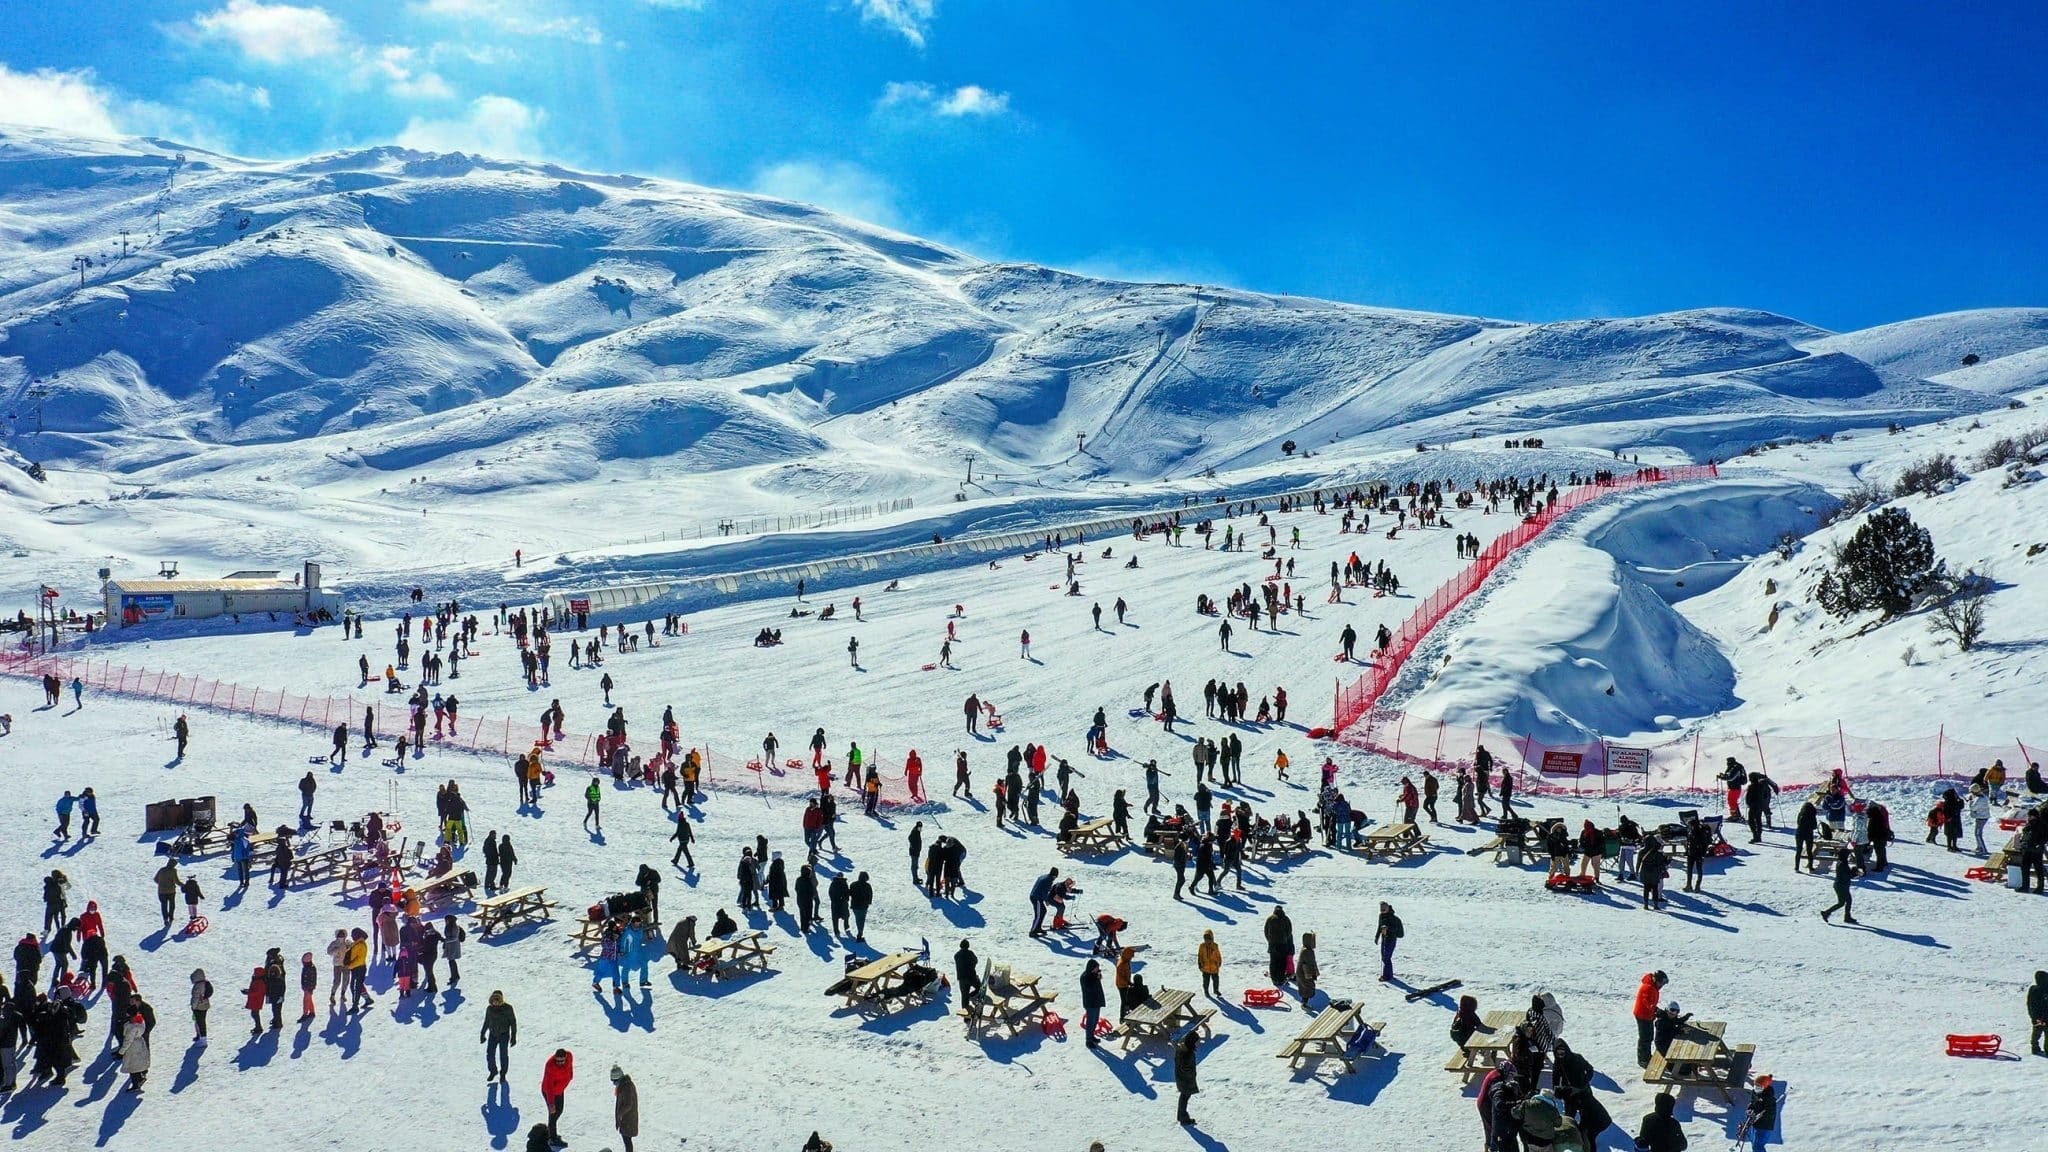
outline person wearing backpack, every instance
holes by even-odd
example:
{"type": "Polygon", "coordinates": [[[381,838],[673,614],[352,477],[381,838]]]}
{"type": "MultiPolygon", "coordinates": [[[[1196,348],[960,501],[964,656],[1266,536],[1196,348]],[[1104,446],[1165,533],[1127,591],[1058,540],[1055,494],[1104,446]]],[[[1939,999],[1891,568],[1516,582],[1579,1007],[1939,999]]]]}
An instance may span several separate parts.
{"type": "Polygon", "coordinates": [[[1379,917],[1374,939],[1379,943],[1382,962],[1381,982],[1391,982],[1395,979],[1393,959],[1397,941],[1404,935],[1404,926],[1388,902],[1381,901],[1379,917]]]}

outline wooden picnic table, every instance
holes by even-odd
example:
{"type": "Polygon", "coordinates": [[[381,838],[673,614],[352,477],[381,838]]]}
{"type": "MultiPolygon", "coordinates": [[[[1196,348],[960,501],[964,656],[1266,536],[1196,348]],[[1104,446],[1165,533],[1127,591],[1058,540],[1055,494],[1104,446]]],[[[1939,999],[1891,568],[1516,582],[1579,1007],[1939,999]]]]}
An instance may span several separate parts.
{"type": "Polygon", "coordinates": [[[887,1009],[893,1000],[900,1008],[914,994],[930,995],[937,985],[937,980],[914,989],[906,986],[906,980],[910,967],[919,960],[919,952],[898,951],[869,962],[846,973],[842,981],[846,1007],[853,1008],[869,1005],[887,1009]]]}
{"type": "Polygon", "coordinates": [[[1013,1035],[1032,1023],[1041,1019],[1057,997],[1057,992],[1039,991],[1040,976],[1014,972],[1001,964],[993,967],[978,997],[964,1005],[958,1014],[965,1020],[969,1038],[991,1027],[1007,1027],[1013,1035]]]}
{"type": "Polygon", "coordinates": [[[451,871],[445,874],[409,885],[408,890],[419,898],[423,907],[467,897],[472,891],[472,885],[468,874],[458,871],[451,871]]]}
{"type": "Polygon", "coordinates": [[[350,846],[345,845],[295,857],[287,868],[286,883],[315,884],[341,878],[345,873],[354,851],[350,846]]]}
{"type": "Polygon", "coordinates": [[[1313,854],[1317,850],[1312,840],[1295,840],[1291,836],[1262,841],[1249,839],[1244,842],[1242,848],[1245,859],[1264,861],[1283,861],[1313,854]]]}
{"type": "Polygon", "coordinates": [[[366,894],[380,884],[389,884],[394,877],[403,877],[405,870],[403,862],[395,855],[388,858],[388,863],[380,864],[375,856],[366,852],[352,852],[342,871],[342,895],[347,898],[366,894]]]}
{"type": "Polygon", "coordinates": [[[1481,1078],[1507,1056],[1515,1027],[1525,1018],[1526,1012],[1514,1010],[1495,1010],[1482,1015],[1482,1027],[1468,1038],[1459,1051],[1445,1066],[1446,1071],[1459,1073],[1466,1084],[1481,1078]]]}
{"type": "Polygon", "coordinates": [[[552,918],[552,912],[561,905],[546,899],[546,887],[534,886],[476,900],[471,916],[479,938],[487,937],[493,929],[531,920],[545,921],[552,918]]]}
{"type": "Polygon", "coordinates": [[[690,967],[714,979],[726,978],[748,972],[766,972],[775,946],[763,943],[764,934],[759,930],[739,933],[701,945],[691,959],[690,967]]]}
{"type": "Polygon", "coordinates": [[[1187,1029],[1196,1028],[1207,1032],[1215,1010],[1197,1010],[1192,1007],[1193,994],[1163,987],[1144,1002],[1122,1016],[1113,1034],[1123,1039],[1128,1047],[1130,1041],[1172,1043],[1175,1037],[1187,1029]]]}
{"type": "Polygon", "coordinates": [[[1112,817],[1101,817],[1080,823],[1060,844],[1061,850],[1066,853],[1106,854],[1115,852],[1126,838],[1115,831],[1112,817]]]}
{"type": "Polygon", "coordinates": [[[1746,1083],[1749,1064],[1754,1052],[1754,1045],[1728,1046],[1724,1040],[1726,1022],[1694,1020],[1688,1024],[1686,1032],[1672,1041],[1664,1053],[1654,1055],[1645,1070],[1645,1083],[1675,1087],[1699,1087],[1716,1089],[1726,1100],[1732,1100],[1731,1089],[1746,1083]]]}
{"type": "Polygon", "coordinates": [[[1368,832],[1359,851],[1369,859],[1389,858],[1394,859],[1426,854],[1428,841],[1416,825],[1404,822],[1381,826],[1368,832]]]}
{"type": "MultiPolygon", "coordinates": [[[[1363,1005],[1354,1005],[1348,1008],[1327,1007],[1293,1040],[1277,1054],[1278,1058],[1290,1060],[1290,1068],[1298,1068],[1304,1060],[1313,1064],[1325,1059],[1333,1058],[1342,1060],[1347,1072],[1355,1071],[1355,1057],[1350,1047],[1360,1031],[1359,1019],[1363,1005]]],[[[1384,1033],[1386,1022],[1377,1022],[1366,1025],[1375,1035],[1375,1039],[1364,1054],[1368,1054],[1371,1047],[1378,1046],[1377,1036],[1384,1033]]]]}

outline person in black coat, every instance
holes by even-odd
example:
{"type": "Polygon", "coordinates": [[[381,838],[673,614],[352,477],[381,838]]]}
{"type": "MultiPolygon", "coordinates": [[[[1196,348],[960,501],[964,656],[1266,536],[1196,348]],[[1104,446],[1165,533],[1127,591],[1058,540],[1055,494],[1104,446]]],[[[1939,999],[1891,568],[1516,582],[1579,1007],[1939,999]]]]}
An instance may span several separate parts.
{"type": "Polygon", "coordinates": [[[2030,1049],[2034,1055],[2048,1055],[2048,971],[2036,971],[2034,984],[2027,990],[2026,1001],[2027,1010],[2031,1025],[2030,1049]]]}
{"type": "Polygon", "coordinates": [[[1668,875],[1669,858],[1659,837],[1653,834],[1645,838],[1638,871],[1643,888],[1643,908],[1647,910],[1653,907],[1661,909],[1666,903],[1663,892],[1663,886],[1668,875]]]}
{"type": "Polygon", "coordinates": [[[495,830],[490,830],[482,844],[482,852],[485,863],[484,887],[486,894],[496,891],[499,866],[499,846],[498,835],[495,830]]]}
{"type": "Polygon", "coordinates": [[[499,883],[501,890],[509,890],[512,885],[512,869],[517,860],[511,837],[508,833],[499,839],[499,883]]]}
{"type": "MultiPolygon", "coordinates": [[[[1564,1039],[1558,1038],[1553,1043],[1551,1058],[1552,1062],[1553,1084],[1562,1097],[1563,1089],[1570,1088],[1590,1089],[1595,1072],[1589,1061],[1570,1047],[1564,1039]]],[[[1588,1145],[1593,1147],[1593,1142],[1589,1140],[1588,1145]]]]}
{"type": "Polygon", "coordinates": [[[1082,1001],[1084,1010],[1083,1025],[1086,1032],[1086,1045],[1090,1048],[1099,1047],[1099,1040],[1095,1031],[1106,1005],[1106,995],[1101,967],[1098,960],[1090,958],[1081,977],[1082,1001]]]}
{"type": "Polygon", "coordinates": [[[1661,1092],[1653,1101],[1653,1111],[1644,1117],[1635,1140],[1640,1152],[1683,1152],[1689,1146],[1684,1131],[1674,1116],[1675,1098],[1668,1092],[1661,1092]]]}
{"type": "Polygon", "coordinates": [[[800,933],[808,933],[817,919],[818,905],[817,881],[811,866],[807,863],[801,866],[795,883],[800,933]]]}
{"type": "Polygon", "coordinates": [[[979,999],[981,992],[980,963],[978,956],[973,951],[968,940],[963,939],[954,957],[956,983],[963,1005],[979,999]]]}
{"type": "Polygon", "coordinates": [[[1575,1122],[1584,1140],[1584,1148],[1600,1148],[1600,1135],[1613,1124],[1611,1115],[1588,1086],[1570,1085],[1559,1090],[1560,1099],[1569,1115],[1575,1122]]]}
{"type": "Polygon", "coordinates": [[[1517,1113],[1524,1096],[1516,1079],[1504,1075],[1496,1085],[1490,1103],[1491,1133],[1492,1143],[1490,1152],[1517,1152],[1521,1148],[1520,1135],[1520,1124],[1517,1113]]]}
{"type": "Polygon", "coordinates": [[[1833,885],[1837,902],[1821,912],[1822,919],[1827,922],[1832,913],[1839,910],[1843,913],[1845,924],[1853,925],[1857,923],[1853,916],[1853,902],[1851,884],[1854,873],[1849,850],[1845,845],[1837,849],[1833,885]]]}
{"type": "Polygon", "coordinates": [[[1289,965],[1294,952],[1294,941],[1291,921],[1283,907],[1276,906],[1265,922],[1264,930],[1269,956],[1269,975],[1272,985],[1276,988],[1284,987],[1287,981],[1289,965]]]}
{"type": "Polygon", "coordinates": [[[1188,1113],[1187,1106],[1191,1097],[1198,1092],[1196,1047],[1199,1039],[1199,1029],[1189,1028],[1176,1046],[1174,1057],[1174,1077],[1178,1098],[1177,1120],[1180,1124],[1191,1126],[1196,1122],[1188,1113]]]}

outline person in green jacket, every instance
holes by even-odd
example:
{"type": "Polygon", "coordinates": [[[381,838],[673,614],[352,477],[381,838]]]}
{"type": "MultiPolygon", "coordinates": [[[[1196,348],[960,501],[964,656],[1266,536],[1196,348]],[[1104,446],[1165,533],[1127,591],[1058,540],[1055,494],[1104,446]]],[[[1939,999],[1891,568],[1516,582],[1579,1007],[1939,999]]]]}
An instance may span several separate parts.
{"type": "Polygon", "coordinates": [[[486,1045],[487,1083],[493,1079],[504,1084],[509,1068],[509,1047],[517,1045],[517,1023],[515,1011],[501,991],[494,990],[489,996],[480,1031],[479,1042],[486,1045]]]}
{"type": "Polygon", "coordinates": [[[602,832],[600,812],[601,788],[598,777],[593,776],[585,790],[586,812],[583,823],[586,830],[591,830],[595,824],[595,830],[602,832]]]}

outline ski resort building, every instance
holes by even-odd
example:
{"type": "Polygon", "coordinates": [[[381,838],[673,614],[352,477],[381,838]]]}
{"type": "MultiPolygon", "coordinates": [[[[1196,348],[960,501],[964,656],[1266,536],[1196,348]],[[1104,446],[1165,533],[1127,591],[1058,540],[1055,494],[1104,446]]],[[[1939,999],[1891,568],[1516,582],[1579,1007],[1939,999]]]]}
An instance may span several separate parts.
{"type": "Polygon", "coordinates": [[[217,579],[154,578],[108,580],[103,589],[108,625],[122,627],[175,618],[200,618],[257,613],[308,615],[339,613],[342,605],[340,594],[321,587],[321,565],[309,560],[300,572],[287,579],[277,570],[241,570],[217,579]]]}

